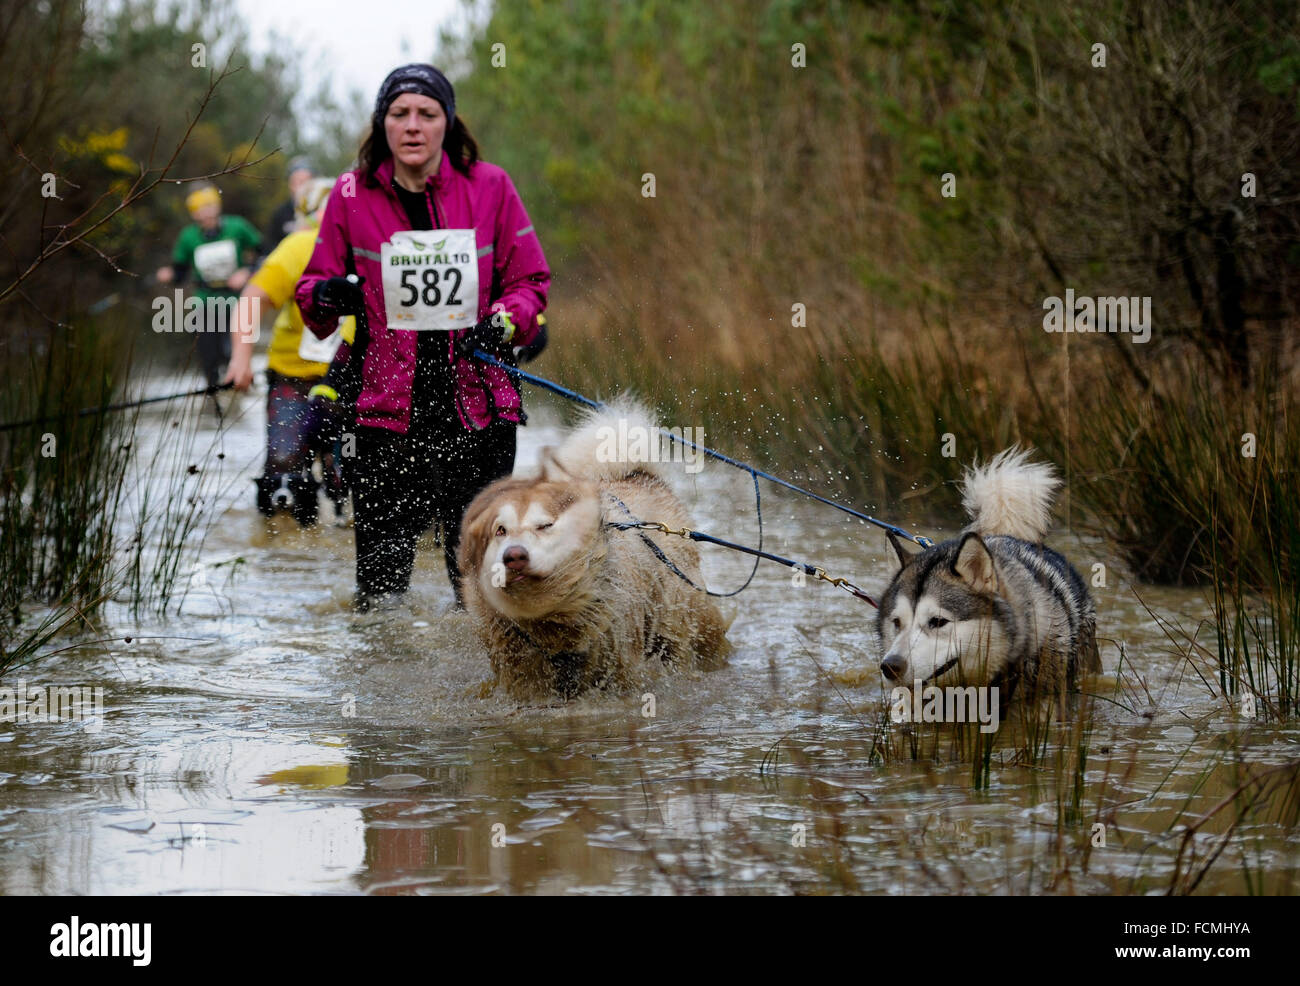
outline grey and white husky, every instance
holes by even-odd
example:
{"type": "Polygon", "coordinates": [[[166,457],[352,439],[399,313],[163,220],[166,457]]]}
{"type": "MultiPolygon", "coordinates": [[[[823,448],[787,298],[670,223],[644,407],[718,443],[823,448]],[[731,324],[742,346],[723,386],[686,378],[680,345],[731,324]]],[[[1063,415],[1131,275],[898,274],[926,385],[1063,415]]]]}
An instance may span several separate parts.
{"type": "Polygon", "coordinates": [[[877,631],[885,653],[880,670],[889,681],[911,688],[917,684],[997,687],[1003,709],[1019,686],[1028,697],[1062,695],[1073,686],[1077,673],[1101,671],[1095,636],[1096,611],[1082,578],[1063,556],[1043,544],[1053,496],[1060,484],[1050,464],[1030,462],[1027,452],[1012,447],[985,464],[967,469],[963,481],[963,505],[973,521],[959,537],[922,550],[909,550],[897,536],[888,535],[901,565],[878,606],[877,631]]]}

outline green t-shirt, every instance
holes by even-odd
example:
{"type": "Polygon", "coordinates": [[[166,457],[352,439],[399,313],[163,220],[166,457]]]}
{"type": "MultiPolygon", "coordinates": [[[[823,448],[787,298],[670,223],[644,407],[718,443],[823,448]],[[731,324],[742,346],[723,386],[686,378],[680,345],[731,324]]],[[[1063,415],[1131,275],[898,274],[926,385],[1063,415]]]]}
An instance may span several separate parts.
{"type": "Polygon", "coordinates": [[[196,223],[191,223],[182,230],[173,252],[173,264],[185,266],[192,274],[196,283],[195,293],[201,297],[216,296],[232,296],[238,293],[226,286],[226,281],[239,267],[252,266],[261,247],[261,236],[253,226],[240,216],[222,215],[217,230],[209,233],[196,223]]]}

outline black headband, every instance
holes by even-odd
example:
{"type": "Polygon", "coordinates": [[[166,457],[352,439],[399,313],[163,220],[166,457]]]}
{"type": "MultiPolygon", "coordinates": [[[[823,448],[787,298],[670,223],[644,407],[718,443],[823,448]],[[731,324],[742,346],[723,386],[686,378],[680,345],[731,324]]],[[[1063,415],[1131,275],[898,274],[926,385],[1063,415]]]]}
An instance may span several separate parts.
{"type": "Polygon", "coordinates": [[[384,118],[390,106],[402,93],[417,93],[437,100],[442,106],[447,119],[447,127],[449,131],[455,117],[455,103],[453,87],[441,71],[428,64],[414,63],[397,68],[388,75],[381,86],[376,100],[373,121],[376,127],[382,127],[384,118]]]}

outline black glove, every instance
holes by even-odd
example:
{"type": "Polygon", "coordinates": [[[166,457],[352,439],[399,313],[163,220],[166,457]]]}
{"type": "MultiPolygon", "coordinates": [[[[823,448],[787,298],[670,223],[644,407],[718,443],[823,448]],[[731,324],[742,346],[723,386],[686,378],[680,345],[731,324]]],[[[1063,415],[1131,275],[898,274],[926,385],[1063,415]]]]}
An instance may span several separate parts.
{"type": "Polygon", "coordinates": [[[508,313],[502,312],[491,313],[462,335],[455,343],[457,355],[463,358],[471,358],[475,349],[481,349],[492,355],[497,355],[514,333],[514,325],[508,313]]]}
{"type": "Polygon", "coordinates": [[[340,316],[361,315],[364,311],[364,298],[361,288],[364,279],[357,276],[355,280],[342,276],[336,276],[316,282],[312,296],[313,304],[325,314],[331,314],[340,316]]]}
{"type": "Polygon", "coordinates": [[[546,348],[548,341],[548,327],[547,320],[544,314],[539,314],[536,318],[537,332],[533,342],[527,345],[512,347],[517,363],[525,363],[530,362],[534,359],[546,348]]]}

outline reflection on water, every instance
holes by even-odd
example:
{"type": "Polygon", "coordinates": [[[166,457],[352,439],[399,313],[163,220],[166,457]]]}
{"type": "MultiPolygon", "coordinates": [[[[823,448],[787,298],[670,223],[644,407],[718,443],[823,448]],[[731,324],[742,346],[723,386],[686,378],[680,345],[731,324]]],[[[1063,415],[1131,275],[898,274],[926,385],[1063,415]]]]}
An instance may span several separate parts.
{"type": "MultiPolygon", "coordinates": [[[[1133,670],[1118,685],[1112,674],[1089,683],[1100,694],[1076,805],[1072,766],[1053,768],[1073,747],[1067,726],[1043,761],[1026,764],[1010,747],[994,752],[988,789],[974,787],[970,763],[951,761],[944,738],[931,734],[920,758],[878,755],[884,705],[868,606],[826,585],[792,586],[789,573],[768,565],[735,602],[732,665],[717,673],[665,679],[655,690],[655,717],[645,718],[640,696],[591,696],[572,703],[520,707],[485,691],[490,669],[451,600],[437,551],[420,556],[409,600],[391,612],[352,614],[352,532],[329,526],[305,533],[255,514],[250,478],[260,470],[263,419],[257,396],[235,403],[211,489],[231,506],[203,543],[201,578],[190,578],[176,618],[143,621],[109,610],[117,644],[90,646],[28,669],[31,683],[103,686],[107,713],[98,731],[76,722],[0,723],[0,892],[19,893],[432,893],[873,892],[877,893],[1138,892],[1164,889],[1179,870],[1205,865],[1236,816],[1221,812],[1184,839],[1185,827],[1225,799],[1255,770],[1296,760],[1298,731],[1246,727],[1173,649],[1144,606],[1194,625],[1208,614],[1200,593],[1143,587],[1141,601],[1094,541],[1058,539],[1081,570],[1106,561],[1110,585],[1096,590],[1105,664],[1111,673],[1122,649],[1133,670]],[[1092,845],[1100,821],[1106,845],[1092,845]]],[[[766,495],[766,547],[878,589],[888,575],[888,548],[872,531],[806,501],[766,495]]],[[[1195,886],[1198,893],[1242,892],[1254,878],[1270,893],[1293,887],[1298,861],[1271,796],[1241,821],[1218,861],[1195,886]]],[[[703,530],[753,540],[752,504],[745,476],[712,464],[679,484],[703,530]]],[[[712,585],[731,589],[749,574],[746,560],[714,551],[704,562],[712,585]]],[[[530,462],[555,428],[532,425],[521,431],[521,465],[530,462]]],[[[146,419],[146,440],[161,441],[169,420],[161,409],[146,419]]]]}

